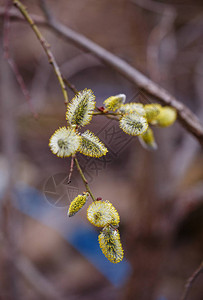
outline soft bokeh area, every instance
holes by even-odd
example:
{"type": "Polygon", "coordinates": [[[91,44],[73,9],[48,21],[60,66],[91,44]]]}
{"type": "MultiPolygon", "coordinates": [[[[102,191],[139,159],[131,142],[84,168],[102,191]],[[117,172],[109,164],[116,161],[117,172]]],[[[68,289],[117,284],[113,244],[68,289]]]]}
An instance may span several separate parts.
{"type": "MultiPolygon", "coordinates": [[[[109,151],[107,155],[98,159],[78,154],[78,159],[95,196],[108,200],[117,208],[121,218],[119,230],[124,251],[124,260],[117,264],[110,263],[103,255],[98,243],[99,228],[93,227],[86,218],[86,211],[91,199],[79,213],[70,219],[67,215],[68,206],[74,197],[86,190],[75,166],[72,175],[72,182],[68,184],[71,158],[59,158],[51,153],[48,145],[50,137],[58,127],[66,126],[64,98],[57,79],[39,42],[28,24],[11,19],[9,28],[5,28],[4,1],[0,1],[0,67],[0,198],[1,202],[0,221],[0,299],[5,300],[66,300],[176,300],[181,299],[186,282],[203,260],[203,156],[200,144],[178,121],[171,127],[154,129],[158,149],[154,152],[144,149],[137,138],[123,133],[117,121],[101,116],[94,116],[92,122],[84,130],[89,128],[104,142],[109,151]],[[5,58],[3,46],[9,39],[9,52],[19,71],[31,96],[31,101],[26,100],[14,74],[5,58]]],[[[188,107],[203,121],[203,1],[194,0],[174,1],[102,0],[47,0],[47,4],[57,20],[123,59],[166,89],[188,107]]],[[[110,96],[125,93],[128,102],[151,103],[155,101],[121,75],[115,69],[111,68],[90,53],[63,39],[42,25],[41,31],[49,44],[63,75],[79,90],[90,88],[95,94],[98,107],[102,106],[104,100],[110,96]]],[[[203,300],[203,274],[199,274],[189,291],[187,300],[203,300]]],[[[23,1],[30,14],[44,17],[38,1],[23,1]]],[[[74,97],[73,91],[67,88],[69,99],[74,97]]]]}

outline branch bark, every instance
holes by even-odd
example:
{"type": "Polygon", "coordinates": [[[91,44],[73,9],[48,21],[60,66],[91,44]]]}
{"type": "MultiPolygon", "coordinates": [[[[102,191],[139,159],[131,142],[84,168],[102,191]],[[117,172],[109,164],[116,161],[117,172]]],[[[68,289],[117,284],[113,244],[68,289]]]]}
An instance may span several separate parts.
{"type": "Polygon", "coordinates": [[[181,298],[181,300],[186,300],[189,293],[189,291],[192,285],[197,278],[202,272],[203,274],[203,260],[201,263],[195,271],[187,281],[185,287],[183,294],[181,298]]]}
{"type": "MultiPolygon", "coordinates": [[[[148,78],[135,68],[120,58],[95,43],[81,34],[78,33],[57,21],[53,17],[46,20],[37,16],[32,16],[36,24],[40,25],[44,25],[53,31],[66,40],[72,43],[83,50],[91,52],[95,56],[97,57],[107,65],[117,71],[126,78],[137,86],[140,90],[144,91],[153,98],[165,105],[169,105],[173,107],[177,110],[179,120],[186,129],[189,132],[195,137],[203,147],[203,129],[202,125],[198,119],[193,112],[180,102],[173,96],[167,91],[158,85],[148,78]]],[[[21,16],[11,9],[10,14],[11,19],[23,21],[21,16]]],[[[0,16],[5,12],[1,8],[0,12],[0,16]]]]}

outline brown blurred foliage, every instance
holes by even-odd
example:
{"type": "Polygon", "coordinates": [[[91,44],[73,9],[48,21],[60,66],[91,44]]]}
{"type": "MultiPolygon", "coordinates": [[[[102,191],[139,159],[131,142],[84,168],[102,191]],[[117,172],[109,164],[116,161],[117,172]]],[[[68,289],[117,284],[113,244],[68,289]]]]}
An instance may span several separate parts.
{"type": "MultiPolygon", "coordinates": [[[[37,120],[33,118],[28,104],[24,98],[14,76],[3,57],[3,51],[1,45],[1,67],[0,84],[1,101],[0,122],[1,126],[0,187],[5,189],[5,197],[2,201],[0,243],[0,287],[1,299],[51,299],[51,295],[42,292],[45,285],[55,299],[137,299],[141,300],[162,299],[180,299],[186,280],[197,267],[203,258],[203,159],[202,150],[195,139],[191,136],[177,123],[171,128],[154,130],[159,149],[155,152],[149,152],[143,149],[136,138],[122,142],[124,146],[117,156],[112,156],[109,163],[96,174],[91,169],[93,180],[91,184],[95,194],[112,202],[117,208],[121,217],[121,237],[125,251],[125,256],[132,266],[132,273],[126,283],[118,288],[112,286],[102,274],[54,231],[16,210],[12,205],[12,188],[19,182],[32,186],[41,191],[45,180],[55,173],[68,172],[70,161],[54,157],[48,148],[48,141],[52,133],[60,126],[65,126],[65,110],[62,94],[56,78],[38,41],[27,23],[11,22],[9,36],[11,53],[31,95],[32,106],[39,116],[37,120]],[[44,280],[40,289],[41,275],[44,280]]],[[[199,0],[175,1],[93,0],[51,0],[47,3],[58,20],[102,46],[125,60],[175,95],[203,120],[203,57],[202,53],[203,21],[203,3],[199,0]]],[[[125,92],[128,100],[147,101],[141,98],[133,98],[139,90],[115,71],[107,67],[89,53],[85,53],[73,45],[64,41],[43,27],[42,32],[47,39],[64,76],[70,80],[78,89],[91,88],[95,93],[98,107],[102,105],[103,100],[111,95],[125,92]]],[[[199,300],[203,299],[202,274],[195,282],[190,291],[188,299],[199,300]]],[[[109,121],[103,117],[95,117],[90,127],[94,132],[98,132],[109,121]]],[[[42,15],[38,1],[23,1],[30,13],[42,15]]],[[[117,142],[113,139],[106,144],[115,150],[117,142]]],[[[75,225],[71,218],[64,226],[71,227],[75,225]]],[[[3,37],[3,17],[1,17],[1,44],[3,37]]],[[[84,210],[79,217],[86,219],[84,210]]],[[[72,91],[68,90],[69,98],[73,97],[72,91]]],[[[80,181],[76,171],[73,175],[80,181]]],[[[67,213],[65,208],[60,214],[67,213]]],[[[2,8],[5,1],[0,1],[2,8]]]]}

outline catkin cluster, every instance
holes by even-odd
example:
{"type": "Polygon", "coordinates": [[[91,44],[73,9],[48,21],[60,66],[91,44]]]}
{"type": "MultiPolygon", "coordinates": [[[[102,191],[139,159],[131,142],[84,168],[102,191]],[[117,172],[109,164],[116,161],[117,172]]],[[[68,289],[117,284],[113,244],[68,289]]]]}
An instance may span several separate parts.
{"type": "Polygon", "coordinates": [[[164,107],[157,103],[143,105],[142,103],[137,103],[133,102],[125,104],[126,97],[123,93],[118,95],[109,97],[104,101],[105,109],[108,111],[113,111],[118,113],[119,119],[119,124],[121,129],[127,134],[139,137],[140,142],[143,147],[149,150],[157,150],[157,145],[154,136],[153,132],[150,126],[153,125],[160,127],[167,127],[172,125],[175,121],[177,117],[177,113],[175,109],[168,106],[164,106],[164,107]]]}
{"type": "MultiPolygon", "coordinates": [[[[59,157],[75,157],[77,152],[90,157],[100,157],[107,154],[108,150],[102,141],[92,132],[88,129],[81,134],[80,129],[90,123],[96,106],[95,97],[91,89],[86,89],[78,92],[68,105],[66,113],[67,126],[57,129],[51,137],[49,143],[51,151],[59,157]]],[[[177,117],[176,111],[172,108],[168,106],[163,107],[158,103],[144,105],[141,103],[129,103],[125,104],[126,97],[124,94],[108,97],[104,102],[104,107],[98,109],[101,114],[108,114],[111,110],[119,122],[120,128],[126,133],[133,136],[138,136],[142,146],[147,149],[154,151],[157,147],[151,125],[155,125],[161,127],[166,127],[173,124],[177,117]]],[[[100,247],[103,253],[110,262],[115,263],[122,261],[123,257],[123,250],[120,239],[120,235],[118,229],[120,218],[118,213],[114,206],[108,201],[103,201],[99,198],[95,199],[88,186],[83,173],[82,177],[87,189],[82,195],[78,195],[71,203],[69,207],[68,216],[72,217],[84,206],[90,194],[93,201],[89,206],[87,210],[87,218],[92,225],[102,228],[98,238],[100,247]]],[[[79,169],[80,174],[83,171],[79,169]]]]}
{"type": "Polygon", "coordinates": [[[120,240],[120,235],[117,228],[119,224],[120,220],[119,214],[113,205],[108,201],[104,201],[100,200],[94,202],[88,207],[87,212],[87,219],[95,226],[100,227],[104,227],[103,228],[98,238],[100,247],[103,253],[110,262],[115,263],[122,261],[123,257],[123,249],[120,240]]]}
{"type": "Polygon", "coordinates": [[[85,90],[78,92],[68,105],[66,114],[67,126],[60,128],[51,136],[49,144],[51,151],[59,157],[68,157],[73,155],[78,152],[91,157],[100,157],[104,155],[108,152],[107,148],[105,146],[93,132],[87,130],[83,133],[80,133],[79,129],[89,124],[92,118],[92,114],[95,108],[96,103],[94,93],[89,89],[85,89],[85,90]]]}
{"type": "MultiPolygon", "coordinates": [[[[103,253],[110,262],[115,263],[122,261],[123,257],[123,250],[120,239],[120,235],[117,228],[119,224],[120,220],[119,214],[113,205],[109,201],[95,200],[89,206],[87,210],[87,218],[91,224],[97,227],[102,227],[102,230],[98,238],[100,247],[103,253]]],[[[88,193],[83,193],[83,195],[78,195],[70,204],[68,212],[68,216],[70,217],[76,214],[85,204],[88,197],[88,193]]]]}

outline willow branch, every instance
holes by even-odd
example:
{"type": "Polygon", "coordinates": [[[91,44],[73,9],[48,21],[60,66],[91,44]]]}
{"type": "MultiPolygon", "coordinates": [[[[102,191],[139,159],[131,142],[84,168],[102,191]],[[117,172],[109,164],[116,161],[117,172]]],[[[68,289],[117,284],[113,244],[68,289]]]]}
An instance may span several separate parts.
{"type": "Polygon", "coordinates": [[[186,300],[189,293],[189,291],[192,285],[197,278],[202,272],[203,274],[203,260],[199,266],[188,280],[187,280],[183,294],[181,298],[181,300],[186,300]]]}
{"type": "Polygon", "coordinates": [[[13,0],[13,3],[18,9],[24,17],[25,19],[29,24],[30,25],[41,44],[48,58],[49,62],[53,67],[53,68],[58,80],[61,87],[65,102],[66,105],[68,102],[68,97],[65,84],[64,83],[60,70],[56,61],[50,49],[50,46],[40,31],[30,15],[28,13],[24,5],[18,0],[13,0]]]}
{"type": "Polygon", "coordinates": [[[82,170],[78,161],[76,157],[74,159],[76,166],[83,181],[87,191],[88,191],[93,201],[94,201],[96,200],[88,184],[88,182],[82,170]]]}
{"type": "MultiPolygon", "coordinates": [[[[176,109],[178,116],[179,120],[189,133],[190,132],[193,136],[195,136],[203,147],[203,128],[200,122],[193,112],[180,102],[177,99],[164,89],[155,83],[140,72],[135,68],[123,60],[95,43],[84,36],[78,33],[64,25],[52,18],[51,20],[44,21],[44,19],[37,17],[37,21],[39,22],[39,25],[45,25],[66,40],[72,43],[78,47],[90,52],[97,57],[107,65],[117,71],[141,89],[164,105],[168,105],[176,109]]],[[[14,20],[22,20],[22,18],[10,11],[10,17],[15,19],[14,20]]]]}

